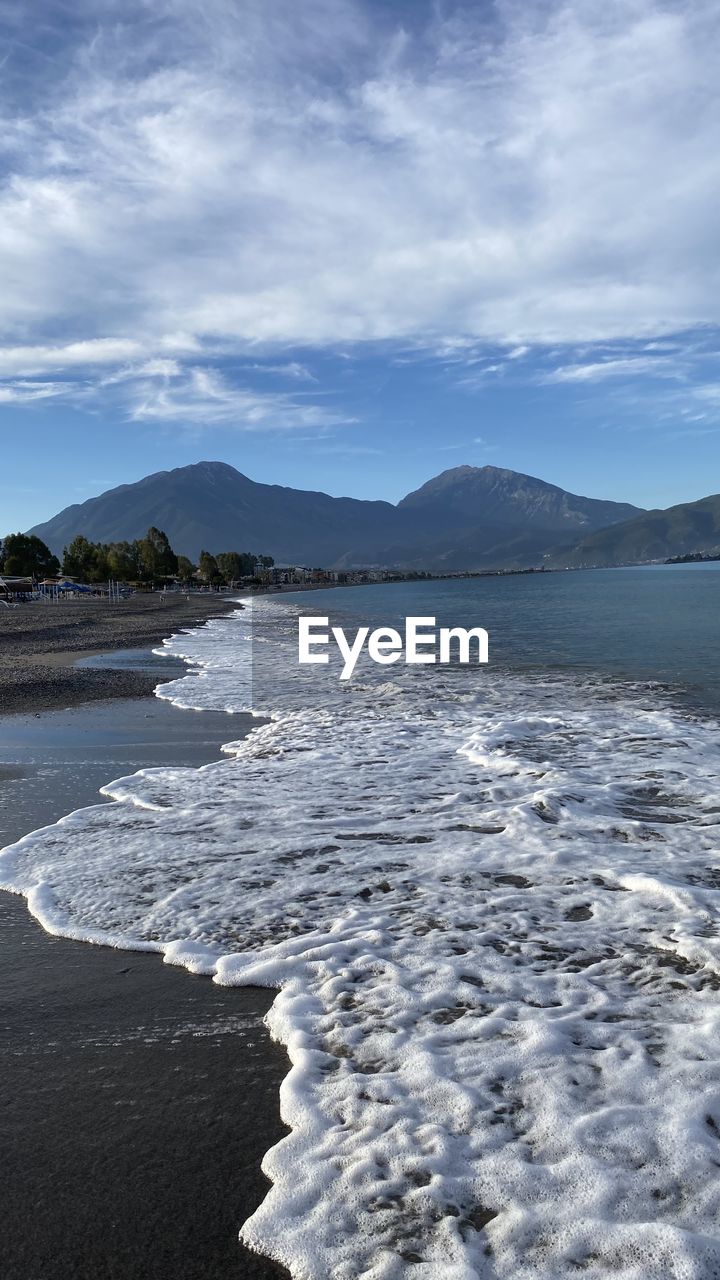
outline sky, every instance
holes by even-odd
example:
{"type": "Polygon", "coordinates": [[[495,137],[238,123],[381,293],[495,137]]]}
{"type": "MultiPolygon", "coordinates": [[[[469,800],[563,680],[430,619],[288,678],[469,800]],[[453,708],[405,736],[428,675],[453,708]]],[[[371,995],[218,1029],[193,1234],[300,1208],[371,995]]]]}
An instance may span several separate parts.
{"type": "Polygon", "coordinates": [[[120,483],[203,459],[227,461],[256,480],[394,501],[442,470],[463,464],[511,467],[587,495],[661,507],[720,491],[720,11],[715,0],[231,0],[0,0],[0,532],[25,528],[120,483]]]}

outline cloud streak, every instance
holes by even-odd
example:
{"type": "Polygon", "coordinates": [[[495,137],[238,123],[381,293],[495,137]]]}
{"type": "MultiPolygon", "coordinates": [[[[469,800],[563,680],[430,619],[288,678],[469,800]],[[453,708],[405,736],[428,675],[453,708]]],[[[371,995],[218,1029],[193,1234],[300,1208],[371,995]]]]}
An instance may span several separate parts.
{"type": "Polygon", "coordinates": [[[682,376],[675,362],[666,360],[662,357],[649,358],[630,356],[625,358],[606,359],[602,361],[561,366],[546,374],[543,379],[546,383],[587,383],[600,382],[610,379],[628,379],[645,376],[674,379],[682,376]]]}
{"type": "Polygon", "coordinates": [[[131,405],[127,415],[134,421],[178,422],[214,426],[231,426],[246,430],[264,430],[283,431],[311,427],[329,427],[347,424],[353,420],[340,413],[334,413],[323,406],[301,401],[289,394],[258,392],[231,382],[218,370],[206,367],[181,367],[171,362],[164,362],[167,367],[158,370],[156,361],[150,366],[141,367],[129,377],[131,405]]]}

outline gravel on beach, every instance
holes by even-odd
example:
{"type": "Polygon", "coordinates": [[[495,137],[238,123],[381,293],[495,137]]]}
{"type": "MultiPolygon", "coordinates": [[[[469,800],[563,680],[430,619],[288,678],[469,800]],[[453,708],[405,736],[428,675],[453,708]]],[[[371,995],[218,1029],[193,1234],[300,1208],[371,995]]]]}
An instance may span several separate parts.
{"type": "Polygon", "coordinates": [[[187,595],[167,593],[162,600],[159,593],[140,594],[111,606],[106,599],[76,600],[55,604],[48,602],[19,604],[17,608],[0,610],[0,713],[33,712],[100,699],[151,695],[158,680],[143,672],[75,668],[72,663],[83,654],[129,648],[150,648],[175,632],[201,623],[213,616],[230,612],[233,601],[214,592],[187,595]]]}

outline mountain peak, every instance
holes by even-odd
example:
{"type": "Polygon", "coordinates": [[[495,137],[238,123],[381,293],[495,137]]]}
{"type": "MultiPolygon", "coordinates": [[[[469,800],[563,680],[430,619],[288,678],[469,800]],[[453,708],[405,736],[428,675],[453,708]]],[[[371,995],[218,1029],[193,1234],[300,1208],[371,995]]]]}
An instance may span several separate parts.
{"type": "Polygon", "coordinates": [[[245,481],[249,479],[230,464],[222,461],[202,460],[195,463],[187,464],[182,467],[175,468],[169,472],[159,474],[198,476],[234,478],[241,476],[245,481]]]}
{"type": "Polygon", "coordinates": [[[593,530],[639,514],[639,509],[629,504],[609,502],[575,495],[536,477],[490,465],[479,467],[461,465],[444,471],[404,498],[399,505],[400,509],[424,510],[430,518],[448,520],[458,525],[477,525],[484,521],[495,527],[506,527],[510,524],[546,530],[593,530]]]}
{"type": "Polygon", "coordinates": [[[456,477],[499,474],[508,475],[518,475],[522,474],[488,464],[479,467],[471,464],[462,464],[455,467],[446,469],[428,482],[430,484],[437,480],[447,477],[456,477]]]}

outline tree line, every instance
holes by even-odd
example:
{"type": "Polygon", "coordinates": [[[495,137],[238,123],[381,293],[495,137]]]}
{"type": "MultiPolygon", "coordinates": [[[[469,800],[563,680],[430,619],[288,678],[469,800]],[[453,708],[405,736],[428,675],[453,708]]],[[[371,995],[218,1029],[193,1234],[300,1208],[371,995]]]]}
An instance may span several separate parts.
{"type": "Polygon", "coordinates": [[[102,583],[111,579],[149,584],[176,576],[185,582],[194,579],[197,573],[206,583],[217,585],[254,575],[257,564],[270,568],[274,563],[273,557],[244,552],[230,551],[212,555],[206,551],[201,552],[197,566],[187,557],[175,554],[165,533],[152,526],[143,539],[96,544],[78,534],[64,550],[61,569],[60,561],[37,536],[19,533],[8,535],[0,544],[0,574],[38,578],[53,577],[61,573],[86,583],[102,583]]]}

